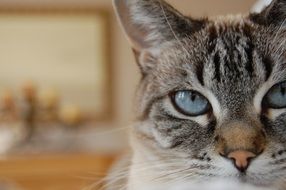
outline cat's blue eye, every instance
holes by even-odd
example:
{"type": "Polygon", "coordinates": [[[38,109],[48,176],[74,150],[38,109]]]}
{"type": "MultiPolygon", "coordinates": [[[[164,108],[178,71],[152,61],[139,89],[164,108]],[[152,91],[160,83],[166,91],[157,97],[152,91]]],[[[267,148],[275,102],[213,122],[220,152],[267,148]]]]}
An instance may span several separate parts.
{"type": "Polygon", "coordinates": [[[175,108],[181,113],[188,116],[197,116],[205,114],[209,111],[211,107],[208,100],[202,95],[199,93],[195,91],[183,90],[185,91],[178,91],[172,94],[171,96],[172,102],[175,108]]]}
{"type": "Polygon", "coordinates": [[[268,107],[275,109],[279,109],[286,108],[286,82],[282,82],[282,83],[277,84],[272,87],[269,91],[265,97],[263,101],[264,105],[266,105],[268,107]]]}

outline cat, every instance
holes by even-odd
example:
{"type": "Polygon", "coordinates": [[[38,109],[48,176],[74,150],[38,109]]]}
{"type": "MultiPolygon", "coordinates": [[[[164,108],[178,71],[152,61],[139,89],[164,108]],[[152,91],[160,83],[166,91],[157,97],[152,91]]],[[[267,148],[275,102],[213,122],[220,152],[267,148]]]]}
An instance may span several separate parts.
{"type": "Polygon", "coordinates": [[[125,161],[109,177],[114,182],[109,182],[107,189],[115,190],[120,189],[128,190],[151,189],[150,186],[170,187],[174,184],[203,183],[218,179],[222,179],[226,181],[235,181],[259,187],[284,189],[286,180],[286,50],[285,46],[286,38],[286,0],[275,0],[261,12],[244,15],[219,17],[214,19],[207,18],[197,19],[185,16],[163,0],[113,0],[117,16],[134,52],[142,77],[136,93],[136,120],[130,135],[130,143],[132,147],[130,162],[125,161]]]}

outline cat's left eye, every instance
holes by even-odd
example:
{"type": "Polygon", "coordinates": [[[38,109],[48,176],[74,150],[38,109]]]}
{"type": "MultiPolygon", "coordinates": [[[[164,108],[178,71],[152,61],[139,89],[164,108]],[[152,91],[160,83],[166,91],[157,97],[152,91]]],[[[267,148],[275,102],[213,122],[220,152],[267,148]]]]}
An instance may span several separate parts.
{"type": "Polygon", "coordinates": [[[278,109],[286,108],[286,82],[282,82],[282,83],[277,84],[272,87],[268,92],[264,98],[263,101],[263,105],[269,107],[269,108],[278,109]]]}
{"type": "Polygon", "coordinates": [[[173,104],[176,109],[176,110],[185,115],[190,116],[197,116],[205,114],[209,111],[211,107],[209,102],[204,96],[199,93],[195,91],[185,90],[181,91],[174,92],[171,96],[171,99],[173,104]]]}

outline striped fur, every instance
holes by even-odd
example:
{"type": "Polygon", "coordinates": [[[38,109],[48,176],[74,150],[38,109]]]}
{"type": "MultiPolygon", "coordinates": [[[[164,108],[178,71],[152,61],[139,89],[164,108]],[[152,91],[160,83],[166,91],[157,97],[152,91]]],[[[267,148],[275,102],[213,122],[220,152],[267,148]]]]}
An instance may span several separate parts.
{"type": "Polygon", "coordinates": [[[286,80],[285,34],[286,0],[276,0],[260,14],[253,14],[245,16],[231,16],[214,19],[203,19],[197,20],[182,15],[172,7],[162,0],[114,0],[115,7],[121,23],[130,41],[142,73],[142,79],[138,87],[136,99],[137,116],[131,136],[131,143],[133,151],[131,168],[128,172],[126,190],[136,190],[152,183],[167,184],[174,182],[204,181],[218,178],[231,179],[253,184],[259,186],[282,187],[286,180],[286,109],[278,113],[272,110],[266,109],[262,106],[262,98],[273,85],[286,80]],[[204,95],[212,105],[211,113],[196,117],[188,117],[176,111],[170,101],[170,93],[178,90],[195,90],[204,95]],[[246,149],[260,155],[252,161],[246,173],[240,173],[234,166],[231,160],[226,159],[221,155],[221,151],[230,151],[235,149],[246,149]]]}

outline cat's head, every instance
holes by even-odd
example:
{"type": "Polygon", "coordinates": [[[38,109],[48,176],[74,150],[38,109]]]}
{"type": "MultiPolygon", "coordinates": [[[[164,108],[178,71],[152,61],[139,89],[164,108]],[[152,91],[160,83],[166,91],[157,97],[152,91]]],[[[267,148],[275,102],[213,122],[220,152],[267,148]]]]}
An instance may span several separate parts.
{"type": "Polygon", "coordinates": [[[277,181],[282,182],[286,180],[286,46],[286,0],[276,0],[259,14],[252,14],[245,16],[231,16],[214,19],[194,19],[183,15],[162,0],[114,0],[118,16],[131,44],[142,73],[142,78],[137,93],[137,119],[138,123],[135,127],[134,138],[138,147],[134,147],[136,153],[144,151],[143,157],[149,154],[163,161],[170,160],[180,162],[182,166],[191,168],[186,172],[195,173],[188,178],[233,177],[259,184],[270,184],[277,181]]]}

